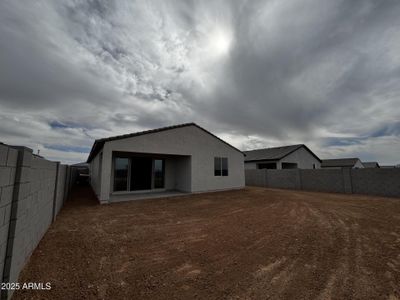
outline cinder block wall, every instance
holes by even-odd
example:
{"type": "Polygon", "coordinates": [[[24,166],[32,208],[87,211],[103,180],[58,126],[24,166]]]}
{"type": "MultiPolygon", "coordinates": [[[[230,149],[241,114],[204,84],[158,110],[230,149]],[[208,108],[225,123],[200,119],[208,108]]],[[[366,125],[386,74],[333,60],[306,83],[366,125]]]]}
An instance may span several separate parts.
{"type": "Polygon", "coordinates": [[[267,186],[266,177],[266,170],[260,169],[246,169],[245,172],[245,184],[248,186],[258,186],[265,187],[267,186]]]}
{"type": "Polygon", "coordinates": [[[334,169],[330,170],[326,169],[318,169],[314,170],[310,169],[311,170],[299,170],[302,184],[301,189],[312,191],[328,192],[345,193],[344,185],[343,174],[341,169],[334,169]]]}
{"type": "Polygon", "coordinates": [[[0,268],[1,274],[3,274],[6,254],[8,235],[11,213],[11,209],[13,194],[17,163],[18,151],[0,143],[0,268]]]}
{"type": "Polygon", "coordinates": [[[34,156],[28,151],[24,150],[24,157],[21,178],[21,186],[20,193],[18,197],[18,207],[12,256],[12,262],[10,276],[10,282],[17,282],[19,273],[22,269],[26,260],[31,254],[51,223],[53,216],[53,205],[57,164],[34,156]]]}
{"type": "Polygon", "coordinates": [[[268,172],[266,172],[266,185],[269,186],[273,186],[277,188],[290,189],[301,189],[300,175],[298,169],[288,169],[284,170],[268,170],[268,172]]]}
{"type": "MultiPolygon", "coordinates": [[[[12,147],[0,143],[0,261],[2,282],[18,282],[19,274],[34,250],[62,207],[70,187],[69,176],[69,167],[56,162],[49,161],[33,154],[31,149],[23,147],[12,147]]],[[[1,292],[1,299],[10,299],[12,292],[2,291],[1,292]]]]}
{"type": "Polygon", "coordinates": [[[66,165],[59,165],[58,173],[57,180],[58,178],[57,185],[56,197],[55,208],[55,217],[57,216],[61,209],[64,203],[64,201],[66,197],[66,191],[67,179],[68,171],[67,173],[68,166],[66,165]]]}
{"type": "Polygon", "coordinates": [[[300,169],[294,170],[271,170],[264,169],[260,170],[245,170],[246,185],[276,188],[293,189],[312,191],[362,194],[395,197],[400,197],[400,169],[335,169],[327,170],[323,169],[309,170],[304,170],[300,169]]]}
{"type": "Polygon", "coordinates": [[[400,169],[395,169],[355,169],[351,170],[352,189],[354,193],[365,194],[369,194],[387,196],[400,197],[400,169]]]}

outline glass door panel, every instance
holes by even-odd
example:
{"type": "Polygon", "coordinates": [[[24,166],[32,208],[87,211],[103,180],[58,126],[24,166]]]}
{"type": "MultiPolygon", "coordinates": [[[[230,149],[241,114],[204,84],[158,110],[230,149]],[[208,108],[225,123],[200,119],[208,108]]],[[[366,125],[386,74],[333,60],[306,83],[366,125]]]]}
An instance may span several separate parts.
{"type": "Polygon", "coordinates": [[[115,158],[114,167],[114,191],[127,191],[128,187],[128,175],[129,159],[127,158],[117,158],[119,157],[115,158]]]}
{"type": "Polygon", "coordinates": [[[164,177],[165,172],[164,167],[164,160],[156,159],[154,161],[154,188],[164,188],[164,177]]]}
{"type": "Polygon", "coordinates": [[[131,160],[131,168],[130,189],[131,191],[140,190],[151,190],[152,170],[152,159],[145,157],[132,157],[131,160]]]}

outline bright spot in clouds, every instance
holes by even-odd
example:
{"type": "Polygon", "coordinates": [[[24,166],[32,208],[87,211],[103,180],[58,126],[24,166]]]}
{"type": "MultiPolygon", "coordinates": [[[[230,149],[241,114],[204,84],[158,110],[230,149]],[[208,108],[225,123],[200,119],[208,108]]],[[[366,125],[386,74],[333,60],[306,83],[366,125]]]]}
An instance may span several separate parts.
{"type": "Polygon", "coordinates": [[[209,42],[209,47],[208,47],[211,53],[217,56],[227,55],[231,47],[233,38],[232,33],[228,30],[220,28],[216,28],[215,30],[210,33],[209,42]]]}

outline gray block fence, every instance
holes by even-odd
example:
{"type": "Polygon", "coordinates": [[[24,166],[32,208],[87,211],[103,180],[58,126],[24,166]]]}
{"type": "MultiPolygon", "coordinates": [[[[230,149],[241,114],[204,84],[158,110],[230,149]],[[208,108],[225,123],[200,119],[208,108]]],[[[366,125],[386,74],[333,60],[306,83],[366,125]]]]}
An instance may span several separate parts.
{"type": "MultiPolygon", "coordinates": [[[[3,283],[13,283],[18,282],[18,276],[32,253],[61,209],[67,197],[72,184],[70,167],[57,162],[49,161],[33,154],[31,149],[25,147],[11,146],[0,143],[0,270],[3,283]]],[[[1,299],[10,299],[12,291],[1,290],[1,299]]]]}
{"type": "Polygon", "coordinates": [[[400,197],[400,168],[386,169],[378,169],[311,169],[269,170],[265,169],[245,170],[246,185],[254,186],[311,191],[361,194],[382,196],[395,197],[400,197]]]}

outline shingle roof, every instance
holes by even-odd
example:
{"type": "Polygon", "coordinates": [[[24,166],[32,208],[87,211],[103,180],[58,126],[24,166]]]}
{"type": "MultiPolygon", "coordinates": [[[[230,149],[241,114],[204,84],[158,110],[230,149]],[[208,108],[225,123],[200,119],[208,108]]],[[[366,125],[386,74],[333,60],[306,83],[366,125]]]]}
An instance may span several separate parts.
{"type": "Polygon", "coordinates": [[[339,159],[326,159],[322,160],[321,165],[321,167],[352,167],[360,160],[357,158],[343,158],[339,159]]]}
{"type": "Polygon", "coordinates": [[[240,153],[244,154],[245,153],[236,148],[215,135],[205,129],[194,123],[186,123],[165,127],[149,130],[138,132],[127,134],[115,136],[95,140],[87,160],[88,164],[92,160],[103,147],[105,142],[117,140],[134,137],[149,134],[185,127],[194,126],[207,133],[229,146],[240,153]]]}
{"type": "Polygon", "coordinates": [[[303,144],[299,144],[297,145],[293,145],[277,147],[261,149],[259,149],[248,151],[243,151],[246,155],[245,161],[248,162],[254,161],[269,160],[279,160],[285,157],[298,149],[303,147],[308,151],[316,158],[320,160],[308,147],[303,144]]]}

